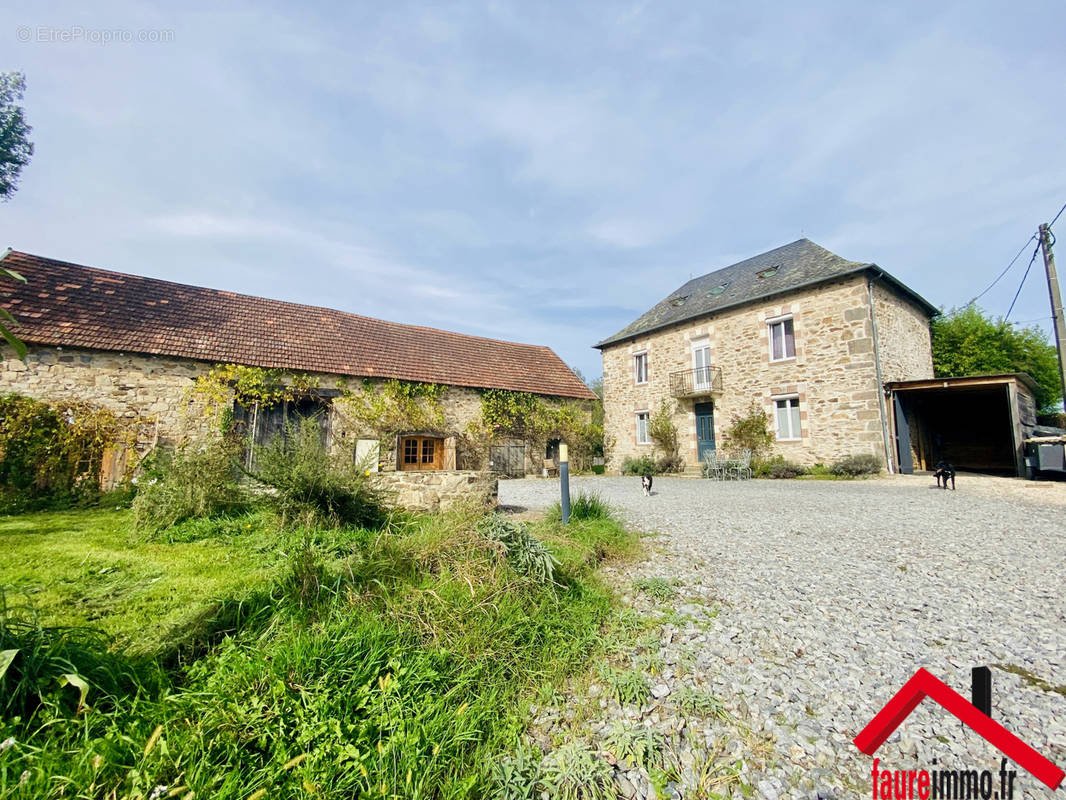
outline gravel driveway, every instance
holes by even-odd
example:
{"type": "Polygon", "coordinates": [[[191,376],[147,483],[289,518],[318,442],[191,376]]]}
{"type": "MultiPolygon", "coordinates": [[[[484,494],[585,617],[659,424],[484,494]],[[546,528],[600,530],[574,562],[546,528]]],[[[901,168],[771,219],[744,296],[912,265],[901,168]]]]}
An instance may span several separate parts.
{"type": "MultiPolygon", "coordinates": [[[[994,718],[1060,767],[1066,763],[1066,484],[1037,487],[1006,479],[960,475],[958,492],[935,490],[931,476],[903,476],[861,481],[720,481],[656,478],[654,496],[641,496],[638,478],[573,478],[572,491],[593,490],[621,510],[632,526],[655,535],[645,561],[613,576],[629,604],[646,611],[655,605],[631,588],[635,578],[658,576],[676,581],[679,593],[671,602],[679,609],[714,608],[701,625],[698,619],[664,625],[665,670],[647,680],[662,684],[655,698],[684,684],[708,687],[749,736],[736,735],[719,754],[744,758],[743,780],[761,797],[870,797],[872,760],[856,749],[851,740],[921,665],[969,699],[971,666],[992,665],[994,718]],[[751,752],[753,740],[765,749],[761,755],[751,752]]],[[[992,769],[999,790],[1000,753],[946,712],[927,699],[878,751],[882,769],[992,769]]],[[[527,479],[500,482],[500,504],[537,509],[558,499],[557,480],[527,479]]],[[[600,701],[603,719],[589,721],[593,734],[617,714],[668,730],[674,721],[667,701],[655,713],[619,711],[600,701]]],[[[1020,769],[1014,797],[1051,797],[1055,794],[1020,769]]],[[[639,774],[631,776],[634,796],[655,794],[639,774]]],[[[667,794],[687,797],[684,782],[672,785],[667,794]]],[[[723,734],[705,728],[707,739],[723,734]]],[[[738,785],[727,793],[742,796],[738,785]]]]}

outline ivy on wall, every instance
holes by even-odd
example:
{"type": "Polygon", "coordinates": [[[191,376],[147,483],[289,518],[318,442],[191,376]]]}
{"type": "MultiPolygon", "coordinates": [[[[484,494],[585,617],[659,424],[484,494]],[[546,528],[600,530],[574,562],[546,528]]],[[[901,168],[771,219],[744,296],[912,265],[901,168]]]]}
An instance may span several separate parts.
{"type": "Polygon", "coordinates": [[[96,492],[105,450],[122,446],[132,449],[136,441],[136,424],[124,426],[110,410],[80,402],[47,402],[16,394],[0,395],[0,494],[6,495],[5,504],[14,496],[23,501],[41,497],[59,497],[96,492]]]}
{"type": "Polygon", "coordinates": [[[487,454],[488,445],[497,438],[521,438],[535,455],[544,452],[548,441],[557,437],[569,445],[571,461],[579,468],[590,466],[592,457],[603,453],[603,425],[594,423],[590,403],[550,400],[530,393],[488,388],[481,393],[481,419],[469,423],[465,431],[465,450],[487,454]]]}
{"type": "Polygon", "coordinates": [[[279,369],[255,367],[232,364],[218,364],[205,375],[198,377],[191,389],[191,396],[202,401],[206,412],[214,417],[224,427],[228,427],[232,413],[232,405],[234,401],[247,409],[258,403],[261,408],[269,408],[308,393],[319,385],[318,378],[304,373],[279,369]]]}
{"type": "Polygon", "coordinates": [[[363,430],[372,431],[382,440],[402,432],[427,431],[442,431],[445,424],[442,401],[447,389],[445,385],[430,383],[411,382],[392,379],[380,382],[365,378],[357,390],[344,385],[339,400],[344,415],[363,430]]]}

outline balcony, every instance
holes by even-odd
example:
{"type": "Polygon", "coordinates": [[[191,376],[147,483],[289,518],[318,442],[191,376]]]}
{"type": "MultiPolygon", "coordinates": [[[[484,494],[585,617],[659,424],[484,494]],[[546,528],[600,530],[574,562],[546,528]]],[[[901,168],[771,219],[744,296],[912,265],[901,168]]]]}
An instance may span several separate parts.
{"type": "Polygon", "coordinates": [[[721,367],[708,366],[670,373],[670,392],[673,397],[679,398],[694,397],[721,392],[723,385],[721,367]]]}

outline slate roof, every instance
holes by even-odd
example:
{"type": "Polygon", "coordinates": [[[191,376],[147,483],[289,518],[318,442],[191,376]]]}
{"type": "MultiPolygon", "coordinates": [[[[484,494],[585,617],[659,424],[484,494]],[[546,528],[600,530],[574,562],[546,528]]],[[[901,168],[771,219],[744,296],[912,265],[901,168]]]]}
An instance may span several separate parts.
{"type": "Polygon", "coordinates": [[[436,329],[390,322],[334,310],[191,286],[68,263],[11,250],[2,265],[23,275],[28,283],[0,282],[0,303],[20,323],[11,330],[26,343],[180,357],[215,363],[230,363],[363,377],[391,378],[478,388],[496,388],[572,398],[591,399],[595,396],[550,348],[465,335],[436,329]]]}
{"type": "Polygon", "coordinates": [[[796,241],[689,281],[625,328],[596,345],[600,348],[681,322],[777,295],[863,272],[871,272],[911,299],[931,316],[939,311],[915,292],[874,264],[847,260],[804,238],[796,241]]]}

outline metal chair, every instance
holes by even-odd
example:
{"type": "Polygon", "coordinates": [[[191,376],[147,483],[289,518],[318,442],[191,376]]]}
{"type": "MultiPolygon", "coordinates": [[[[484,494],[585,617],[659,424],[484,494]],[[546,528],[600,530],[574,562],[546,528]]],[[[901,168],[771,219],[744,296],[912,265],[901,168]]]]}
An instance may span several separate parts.
{"type": "Polygon", "coordinates": [[[740,452],[739,457],[730,461],[728,467],[729,477],[739,480],[748,479],[752,479],[751,458],[751,450],[744,450],[740,452]]]}
{"type": "Polygon", "coordinates": [[[715,480],[723,480],[726,476],[726,462],[718,458],[717,451],[711,451],[707,456],[702,466],[702,473],[704,478],[711,478],[715,480]]]}

